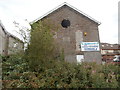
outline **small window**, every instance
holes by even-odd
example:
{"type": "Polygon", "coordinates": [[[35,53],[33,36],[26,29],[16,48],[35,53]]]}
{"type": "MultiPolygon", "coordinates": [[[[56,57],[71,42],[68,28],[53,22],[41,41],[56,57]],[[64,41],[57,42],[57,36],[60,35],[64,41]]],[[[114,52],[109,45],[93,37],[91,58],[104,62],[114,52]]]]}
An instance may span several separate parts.
{"type": "Polygon", "coordinates": [[[5,50],[2,51],[5,52],[5,50]]]}
{"type": "Polygon", "coordinates": [[[113,45],[109,45],[112,47],[113,47],[113,45]]]}
{"type": "Polygon", "coordinates": [[[104,47],[104,45],[101,46],[104,47]]]}
{"type": "Polygon", "coordinates": [[[67,28],[70,26],[70,21],[65,19],[61,22],[62,27],[67,28]]]}
{"type": "Polygon", "coordinates": [[[77,63],[81,63],[84,62],[84,55],[76,55],[77,63]]]}

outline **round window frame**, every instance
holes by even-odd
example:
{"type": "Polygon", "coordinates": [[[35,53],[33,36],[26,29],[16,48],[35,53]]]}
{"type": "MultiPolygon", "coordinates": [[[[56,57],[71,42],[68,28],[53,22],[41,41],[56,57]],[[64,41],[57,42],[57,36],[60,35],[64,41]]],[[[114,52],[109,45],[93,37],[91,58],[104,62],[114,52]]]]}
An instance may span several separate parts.
{"type": "Polygon", "coordinates": [[[70,27],[71,23],[70,24],[70,20],[66,19],[63,19],[61,23],[61,25],[63,28],[67,28],[70,27]]]}

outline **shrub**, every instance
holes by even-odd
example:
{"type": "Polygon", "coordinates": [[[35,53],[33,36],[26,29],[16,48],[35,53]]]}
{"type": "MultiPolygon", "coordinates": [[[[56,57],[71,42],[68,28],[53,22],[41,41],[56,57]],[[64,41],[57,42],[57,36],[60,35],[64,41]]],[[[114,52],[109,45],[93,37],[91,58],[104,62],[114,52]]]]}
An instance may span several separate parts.
{"type": "MultiPolygon", "coordinates": [[[[7,64],[8,65],[7,68],[3,67],[3,87],[8,88],[79,88],[77,87],[84,88],[119,88],[119,75],[118,66],[116,65],[109,64],[103,65],[99,65],[95,63],[84,63],[76,65],[77,64],[72,64],[62,61],[54,61],[50,67],[48,68],[42,67],[44,69],[43,71],[39,72],[32,72],[22,64],[25,62],[18,63],[15,65],[14,66],[12,61],[11,62],[8,60],[3,63],[3,66],[7,64]],[[16,65],[19,64],[21,68],[22,69],[18,69],[16,65]],[[12,65],[13,65],[13,69],[11,69],[10,65],[12,65]]],[[[17,62],[18,60],[19,62],[20,58],[15,58],[17,62]]],[[[38,67],[38,68],[42,68],[40,67],[38,67]]],[[[13,57],[12,58],[13,60],[13,57]]]]}

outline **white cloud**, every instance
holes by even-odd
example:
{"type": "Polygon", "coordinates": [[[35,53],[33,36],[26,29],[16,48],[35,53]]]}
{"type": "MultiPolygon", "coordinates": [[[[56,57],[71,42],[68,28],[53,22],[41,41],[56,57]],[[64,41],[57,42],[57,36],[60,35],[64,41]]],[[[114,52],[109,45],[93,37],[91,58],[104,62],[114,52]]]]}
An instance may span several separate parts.
{"type": "Polygon", "coordinates": [[[66,2],[77,8],[82,11],[91,16],[102,23],[99,27],[100,36],[101,42],[118,43],[117,32],[118,34],[118,13],[118,1],[120,0],[74,0],[76,1],[70,0],[0,0],[0,18],[5,26],[6,26],[6,28],[9,32],[13,33],[14,26],[12,22],[15,20],[19,22],[25,23],[24,20],[27,19],[28,21],[32,21],[46,13],[59,5],[64,2],[66,2]]]}

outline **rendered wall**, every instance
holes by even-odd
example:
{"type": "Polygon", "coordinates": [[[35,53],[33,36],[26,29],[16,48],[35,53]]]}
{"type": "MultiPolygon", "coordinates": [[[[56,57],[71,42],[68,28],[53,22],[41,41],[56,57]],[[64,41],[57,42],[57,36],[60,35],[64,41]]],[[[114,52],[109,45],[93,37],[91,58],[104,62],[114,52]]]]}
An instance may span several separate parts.
{"type": "Polygon", "coordinates": [[[3,29],[0,25],[0,53],[1,55],[5,55],[7,53],[6,48],[7,41],[7,37],[4,31],[3,30],[3,29]]]}
{"type": "Polygon", "coordinates": [[[8,51],[8,55],[17,53],[18,52],[23,51],[23,43],[16,39],[12,37],[9,37],[9,42],[8,51]]]}

